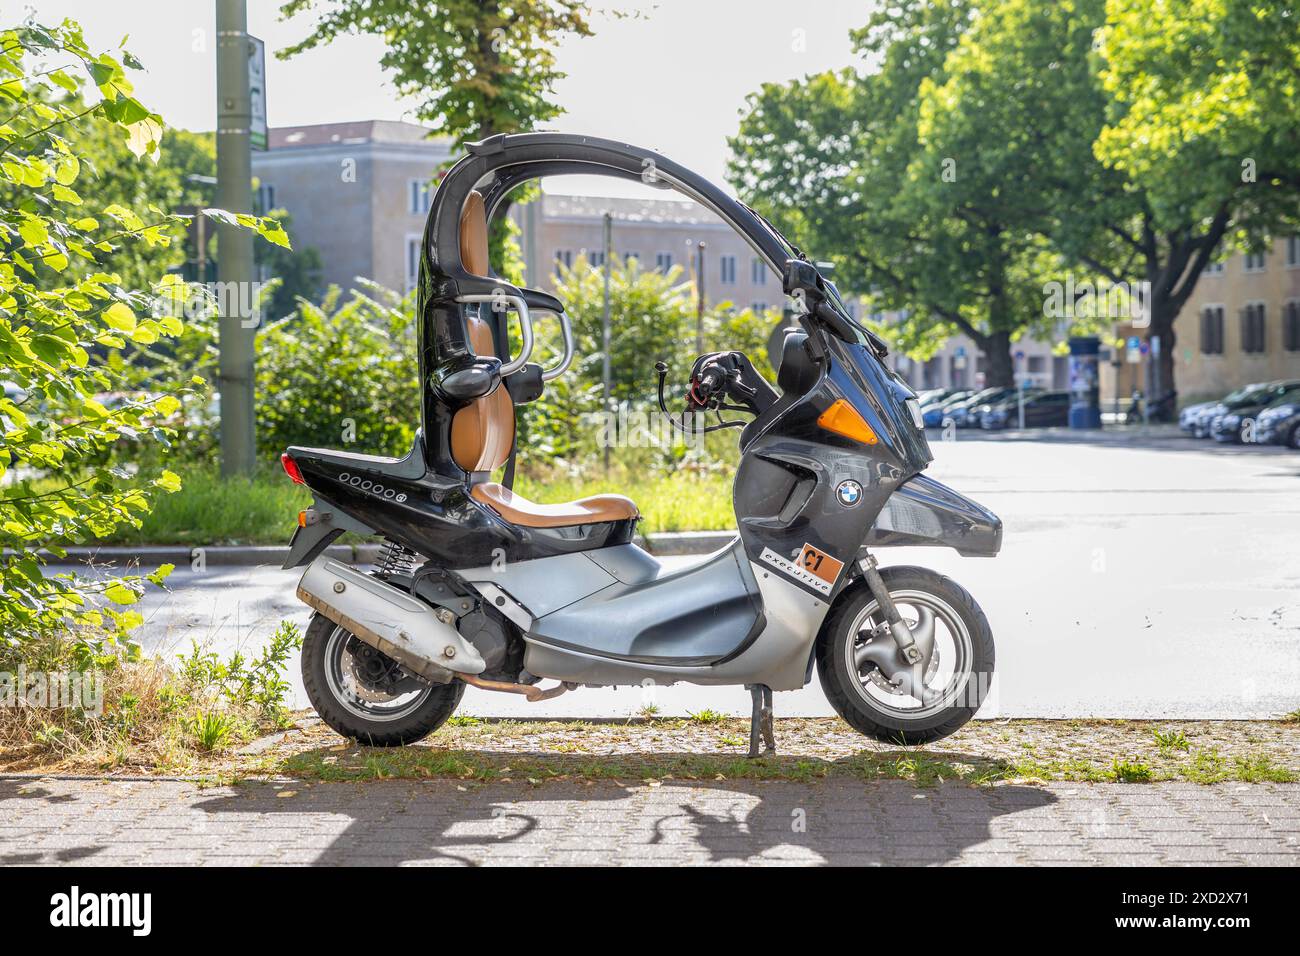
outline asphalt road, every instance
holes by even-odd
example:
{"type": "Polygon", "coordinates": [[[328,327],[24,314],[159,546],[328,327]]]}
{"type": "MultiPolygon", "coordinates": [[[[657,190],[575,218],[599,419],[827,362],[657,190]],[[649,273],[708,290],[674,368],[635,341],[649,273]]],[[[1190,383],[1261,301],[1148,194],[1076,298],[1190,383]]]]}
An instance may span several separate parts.
{"type": "MultiPolygon", "coordinates": [[[[956,442],[934,442],[936,459],[928,473],[995,510],[1005,522],[1004,552],[995,559],[964,558],[943,549],[901,549],[881,553],[883,564],[922,564],[941,570],[968,588],[988,613],[997,643],[998,677],[981,716],[1260,718],[1300,708],[1300,454],[1276,448],[1232,447],[1180,439],[1094,444],[983,439],[961,431],[956,442]]],[[[175,571],[168,593],[154,592],[141,603],[148,622],[139,634],[148,651],[172,652],[198,641],[220,651],[255,650],[283,617],[305,624],[308,615],[293,595],[298,574],[263,567],[175,571]]],[[[538,705],[510,695],[469,691],[462,709],[480,716],[623,716],[647,702],[644,690],[581,690],[538,705]]],[[[666,715],[707,708],[737,714],[748,714],[749,696],[743,689],[680,686],[655,689],[653,700],[666,715]]],[[[832,713],[815,680],[802,691],[776,695],[777,714],[810,717],[832,713]]],[[[666,558],[675,565],[695,558],[666,558]]]]}

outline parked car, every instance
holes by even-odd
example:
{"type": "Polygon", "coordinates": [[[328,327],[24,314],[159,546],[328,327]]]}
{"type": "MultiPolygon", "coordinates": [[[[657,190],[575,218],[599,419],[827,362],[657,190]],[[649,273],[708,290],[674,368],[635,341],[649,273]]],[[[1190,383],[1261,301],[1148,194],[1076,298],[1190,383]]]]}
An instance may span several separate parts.
{"type": "Polygon", "coordinates": [[[969,398],[976,393],[972,390],[963,389],[956,391],[942,399],[921,405],[925,427],[941,427],[946,416],[947,409],[969,398]]]}
{"type": "Polygon", "coordinates": [[[1216,401],[1206,401],[1187,406],[1180,411],[1178,422],[1180,429],[1190,434],[1194,433],[1196,423],[1201,415],[1206,413],[1220,402],[1216,401]]]}
{"type": "MultiPolygon", "coordinates": [[[[1068,425],[1071,394],[1067,391],[1036,391],[1026,393],[1024,400],[1024,427],[1046,427],[1068,425]]],[[[988,410],[981,413],[980,424],[982,428],[992,430],[1019,426],[1019,398],[1014,395],[991,406],[988,410]]]]}
{"type": "MultiPolygon", "coordinates": [[[[1187,417],[1187,429],[1195,438],[1209,438],[1214,418],[1227,413],[1230,405],[1261,394],[1275,383],[1267,382],[1249,384],[1233,392],[1216,402],[1203,403],[1187,417]]],[[[1180,415],[1180,426],[1183,420],[1180,415]]]]}
{"type": "Polygon", "coordinates": [[[1292,448],[1300,449],[1300,395],[1291,394],[1278,399],[1257,414],[1255,437],[1258,443],[1287,445],[1292,448]]]}
{"type": "Polygon", "coordinates": [[[933,388],[919,391],[916,395],[917,402],[923,407],[927,405],[941,401],[954,394],[957,390],[949,388],[933,388]]]}
{"type": "Polygon", "coordinates": [[[1210,428],[1211,435],[1216,441],[1238,443],[1244,442],[1249,431],[1254,431],[1256,417],[1268,406],[1276,402],[1300,396],[1300,381],[1290,381],[1271,384],[1232,403],[1225,402],[1225,411],[1212,420],[1210,428]]]}
{"type": "MultiPolygon", "coordinates": [[[[1013,417],[1012,424],[1018,423],[1018,410],[1020,399],[1020,390],[1012,389],[1008,393],[994,401],[983,403],[971,409],[971,427],[984,427],[983,423],[985,416],[989,415],[993,410],[1005,405],[1013,409],[1013,417]]],[[[1044,390],[1038,387],[1031,386],[1023,388],[1023,395],[1026,402],[1031,398],[1041,394],[1044,390]]]]}
{"type": "Polygon", "coordinates": [[[981,406],[994,403],[1014,394],[1015,389],[1008,387],[993,387],[982,390],[963,400],[945,408],[945,418],[951,419],[958,428],[978,427],[979,423],[974,411],[981,406]]]}

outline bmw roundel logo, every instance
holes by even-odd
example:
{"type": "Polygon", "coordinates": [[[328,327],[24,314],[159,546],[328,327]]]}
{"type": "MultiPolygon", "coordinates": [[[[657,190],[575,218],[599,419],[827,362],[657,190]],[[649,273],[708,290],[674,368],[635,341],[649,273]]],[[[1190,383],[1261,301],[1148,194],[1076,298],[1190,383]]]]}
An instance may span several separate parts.
{"type": "Polygon", "coordinates": [[[837,486],[836,493],[839,502],[846,507],[855,507],[862,499],[862,486],[855,480],[844,480],[837,486]]]}

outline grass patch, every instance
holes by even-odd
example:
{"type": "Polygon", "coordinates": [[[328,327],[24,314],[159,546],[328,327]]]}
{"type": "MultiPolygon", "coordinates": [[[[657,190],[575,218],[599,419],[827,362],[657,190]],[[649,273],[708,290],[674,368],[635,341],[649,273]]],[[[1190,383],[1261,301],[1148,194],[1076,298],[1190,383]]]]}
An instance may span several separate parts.
{"type": "Polygon", "coordinates": [[[309,750],[289,756],[277,768],[282,774],[324,781],[349,781],[446,777],[479,782],[520,781],[535,784],[550,780],[571,779],[610,781],[754,779],[813,780],[829,775],[831,764],[818,759],[769,757],[753,760],[731,755],[639,754],[598,756],[561,754],[537,756],[421,746],[378,750],[356,747],[309,750]]]}
{"type": "Polygon", "coordinates": [[[155,497],[152,512],[144,517],[140,528],[122,525],[105,541],[120,544],[184,544],[202,546],[241,544],[287,544],[295,529],[298,512],[310,504],[312,495],[304,488],[295,484],[278,468],[261,470],[251,477],[222,477],[215,466],[205,465],[178,466],[174,467],[182,480],[182,489],[172,494],[161,494],[155,497]]]}
{"type": "Polygon", "coordinates": [[[296,625],[283,621],[263,651],[254,658],[237,653],[226,660],[199,648],[173,662],[160,659],[140,660],[125,654],[97,658],[88,670],[77,664],[70,651],[54,644],[23,662],[28,673],[41,672],[92,674],[96,690],[73,707],[46,706],[26,700],[21,705],[0,707],[0,763],[15,770],[34,765],[52,769],[68,767],[110,769],[126,767],[163,772],[192,772],[201,768],[203,762],[257,736],[290,726],[290,714],[283,703],[291,687],[282,676],[288,657],[303,639],[296,625]]]}
{"type": "Polygon", "coordinates": [[[688,712],[689,719],[694,723],[702,725],[709,725],[718,724],[728,719],[726,715],[707,708],[697,712],[688,712]]]}
{"type": "Polygon", "coordinates": [[[1297,774],[1289,769],[1278,764],[1268,754],[1251,754],[1244,756],[1236,756],[1233,760],[1235,772],[1233,779],[1244,782],[1296,783],[1298,778],[1297,774]]]}
{"type": "Polygon", "coordinates": [[[542,503],[556,503],[601,493],[625,494],[638,504],[644,517],[638,528],[642,534],[677,531],[726,530],[736,528],[732,499],[733,470],[713,471],[644,472],[623,468],[612,468],[608,476],[601,475],[599,468],[592,466],[583,477],[552,473],[522,475],[516,484],[516,489],[527,498],[542,503]]]}
{"type": "Polygon", "coordinates": [[[1165,756],[1177,751],[1187,752],[1190,748],[1190,744],[1183,730],[1154,728],[1152,733],[1160,752],[1165,756]]]}
{"type": "Polygon", "coordinates": [[[1121,758],[1117,757],[1112,760],[1110,770],[1116,782],[1133,783],[1145,783],[1153,780],[1153,769],[1145,762],[1130,758],[1121,758]]]}
{"type": "MultiPolygon", "coordinates": [[[[180,491],[156,496],[152,512],[143,517],[140,529],[122,524],[102,543],[117,544],[226,545],[286,545],[296,527],[296,514],[311,503],[310,491],[291,482],[278,467],[261,469],[251,477],[223,478],[214,464],[172,465],[183,481],[180,491]]],[[[732,472],[641,473],[617,467],[604,477],[593,467],[591,476],[580,478],[553,473],[520,476],[515,486],[519,493],[540,503],[554,503],[606,492],[625,494],[638,503],[644,516],[638,528],[643,535],[667,531],[728,530],[736,527],[731,496],[732,472]]],[[[63,480],[49,479],[35,483],[41,492],[65,485],[63,480]]],[[[344,543],[362,539],[347,534],[340,539],[344,543]]]]}

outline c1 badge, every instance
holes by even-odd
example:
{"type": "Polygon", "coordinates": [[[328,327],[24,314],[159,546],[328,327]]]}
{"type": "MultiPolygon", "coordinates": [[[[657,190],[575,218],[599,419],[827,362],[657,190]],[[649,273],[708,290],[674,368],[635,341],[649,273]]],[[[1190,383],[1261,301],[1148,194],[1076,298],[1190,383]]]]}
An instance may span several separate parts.
{"type": "Polygon", "coordinates": [[[845,563],[809,544],[805,543],[799,552],[796,560],[791,561],[765,547],[760,559],[791,577],[825,595],[829,595],[845,563]]]}

